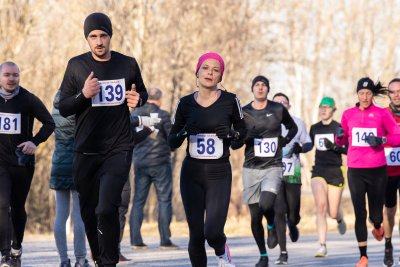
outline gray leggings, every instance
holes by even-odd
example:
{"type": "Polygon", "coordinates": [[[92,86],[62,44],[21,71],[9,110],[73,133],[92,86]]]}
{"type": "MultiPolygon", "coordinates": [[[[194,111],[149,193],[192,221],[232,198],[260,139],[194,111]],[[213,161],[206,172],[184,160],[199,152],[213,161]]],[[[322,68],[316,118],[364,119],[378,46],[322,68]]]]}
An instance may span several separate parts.
{"type": "Polygon", "coordinates": [[[83,262],[86,257],[86,245],[85,230],[83,222],[81,216],[80,211],[79,200],[77,191],[73,190],[56,190],[56,214],[54,226],[54,235],[58,252],[60,257],[60,261],[64,262],[68,261],[68,252],[66,232],[66,223],[68,218],[70,214],[70,198],[72,193],[73,207],[72,205],[74,232],[74,254],[77,262],[83,262]]]}

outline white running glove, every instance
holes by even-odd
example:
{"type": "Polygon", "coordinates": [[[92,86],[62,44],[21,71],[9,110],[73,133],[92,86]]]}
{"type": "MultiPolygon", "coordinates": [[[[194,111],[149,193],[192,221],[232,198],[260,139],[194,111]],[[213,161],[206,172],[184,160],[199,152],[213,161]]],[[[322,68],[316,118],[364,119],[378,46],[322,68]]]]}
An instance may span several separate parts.
{"type": "Polygon", "coordinates": [[[140,126],[142,126],[151,127],[161,122],[161,118],[156,118],[148,116],[138,116],[140,122],[140,126]]]}

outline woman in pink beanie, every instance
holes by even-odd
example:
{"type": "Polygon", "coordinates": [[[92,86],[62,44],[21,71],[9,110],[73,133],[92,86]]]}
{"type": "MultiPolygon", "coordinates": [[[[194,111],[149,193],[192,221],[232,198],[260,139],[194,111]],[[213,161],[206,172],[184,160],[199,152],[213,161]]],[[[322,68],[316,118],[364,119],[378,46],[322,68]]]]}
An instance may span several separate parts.
{"type": "Polygon", "coordinates": [[[235,267],[231,259],[224,232],[224,228],[227,216],[230,200],[232,177],[231,166],[229,160],[229,148],[232,140],[241,140],[245,134],[245,128],[242,111],[238,98],[234,94],[218,89],[217,85],[222,79],[225,66],[222,57],[216,53],[206,53],[199,58],[195,72],[196,76],[197,91],[181,98],[177,106],[173,121],[173,125],[168,139],[172,150],[180,147],[185,139],[187,140],[186,157],[182,164],[180,183],[181,195],[189,228],[190,236],[188,250],[192,266],[207,267],[207,256],[205,248],[205,240],[213,248],[217,257],[218,266],[235,267]]]}

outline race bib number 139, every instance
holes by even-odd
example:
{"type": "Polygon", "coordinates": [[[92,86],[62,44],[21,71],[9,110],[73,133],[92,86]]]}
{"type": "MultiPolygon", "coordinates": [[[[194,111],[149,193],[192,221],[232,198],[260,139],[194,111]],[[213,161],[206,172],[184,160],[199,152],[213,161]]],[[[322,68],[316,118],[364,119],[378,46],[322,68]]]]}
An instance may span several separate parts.
{"type": "Polygon", "coordinates": [[[125,100],[125,79],[119,79],[117,80],[111,80],[99,81],[100,85],[100,92],[92,98],[92,106],[94,107],[105,106],[115,106],[123,104],[125,100]]]}
{"type": "Polygon", "coordinates": [[[21,132],[21,114],[5,113],[0,113],[0,134],[20,134],[21,132]]]}

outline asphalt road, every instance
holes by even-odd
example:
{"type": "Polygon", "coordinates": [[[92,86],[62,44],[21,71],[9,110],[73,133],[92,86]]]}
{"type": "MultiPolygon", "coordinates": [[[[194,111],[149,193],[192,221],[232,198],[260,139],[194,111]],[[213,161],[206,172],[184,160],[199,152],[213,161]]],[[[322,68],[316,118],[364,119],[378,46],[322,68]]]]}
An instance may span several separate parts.
{"type": "MultiPolygon", "coordinates": [[[[355,266],[359,258],[359,253],[354,232],[348,232],[343,236],[333,232],[328,234],[328,243],[327,241],[328,255],[326,258],[314,258],[314,254],[318,247],[318,240],[316,235],[309,234],[305,235],[301,235],[297,243],[291,243],[289,239],[288,244],[289,266],[328,266],[332,267],[351,266],[355,266]]],[[[124,255],[133,260],[127,263],[121,263],[117,266],[123,266],[146,267],[150,266],[177,267],[190,267],[187,251],[188,238],[176,238],[172,241],[181,247],[179,250],[167,251],[159,249],[158,239],[154,238],[145,238],[145,242],[149,245],[148,249],[142,250],[132,250],[129,246],[129,240],[125,238],[122,244],[122,251],[124,255]]],[[[27,240],[24,244],[24,251],[22,261],[22,266],[49,266],[58,267],[59,261],[55,246],[54,240],[47,241],[27,240]]],[[[255,266],[255,264],[258,260],[258,250],[252,237],[230,237],[228,240],[231,250],[231,254],[235,264],[239,267],[255,266]]],[[[368,254],[369,258],[369,267],[382,266],[383,260],[384,241],[379,242],[373,239],[370,233],[369,238],[368,254]]],[[[207,246],[208,262],[208,266],[217,266],[216,260],[212,249],[207,246]]],[[[277,258],[279,254],[279,247],[268,251],[270,259],[270,266],[275,266],[274,262],[277,258]]],[[[398,263],[400,248],[398,234],[393,241],[395,248],[395,261],[398,263]]],[[[72,242],[69,240],[69,255],[73,260],[72,242]]]]}

